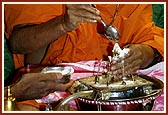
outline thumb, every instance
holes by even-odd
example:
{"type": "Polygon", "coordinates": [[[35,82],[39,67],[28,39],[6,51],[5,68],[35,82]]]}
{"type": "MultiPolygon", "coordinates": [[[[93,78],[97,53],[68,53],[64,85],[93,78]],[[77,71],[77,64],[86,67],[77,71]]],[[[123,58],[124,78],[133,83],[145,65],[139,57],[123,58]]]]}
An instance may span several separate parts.
{"type": "Polygon", "coordinates": [[[64,84],[62,83],[56,83],[55,88],[55,90],[64,91],[65,91],[71,87],[74,82],[75,81],[71,80],[69,82],[64,84]]]}

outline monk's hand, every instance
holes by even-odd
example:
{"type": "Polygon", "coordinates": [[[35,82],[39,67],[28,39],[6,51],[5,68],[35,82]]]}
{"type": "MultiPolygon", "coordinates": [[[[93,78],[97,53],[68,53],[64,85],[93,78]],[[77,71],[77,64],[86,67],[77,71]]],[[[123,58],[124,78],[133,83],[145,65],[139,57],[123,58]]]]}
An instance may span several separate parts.
{"type": "MultiPolygon", "coordinates": [[[[14,97],[19,101],[31,99],[35,99],[42,98],[42,97],[47,95],[55,91],[66,91],[72,85],[73,81],[69,79],[68,81],[62,74],[58,73],[26,73],[28,74],[24,74],[19,81],[14,84],[11,88],[11,91],[14,97]]],[[[65,77],[67,77],[66,75],[65,77]]]]}
{"type": "Polygon", "coordinates": [[[98,15],[100,15],[100,11],[99,11],[95,8],[89,4],[67,4],[66,7],[66,12],[64,16],[64,24],[65,28],[69,31],[71,31],[76,28],[79,22],[86,22],[93,23],[98,22],[96,21],[101,19],[102,18],[98,15]]]}
{"type": "Polygon", "coordinates": [[[128,76],[128,75],[132,74],[138,70],[138,69],[146,67],[151,63],[154,58],[154,53],[153,49],[149,46],[140,44],[131,44],[126,47],[129,48],[129,51],[127,55],[125,55],[125,57],[118,59],[120,60],[114,61],[113,62],[111,68],[113,75],[118,75],[116,76],[122,77],[124,74],[124,76],[128,76]]]}

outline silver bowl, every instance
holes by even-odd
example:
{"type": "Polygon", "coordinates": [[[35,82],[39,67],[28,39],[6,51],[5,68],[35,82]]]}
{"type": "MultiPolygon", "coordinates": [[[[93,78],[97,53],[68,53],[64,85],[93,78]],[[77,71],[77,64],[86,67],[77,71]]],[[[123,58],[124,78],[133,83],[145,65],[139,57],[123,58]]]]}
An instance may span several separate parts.
{"type": "Polygon", "coordinates": [[[160,96],[162,92],[164,86],[162,81],[156,78],[143,75],[139,75],[135,74],[132,76],[136,76],[141,79],[142,79],[142,82],[147,82],[145,83],[141,83],[138,85],[136,84],[127,86],[127,85],[124,86],[120,85],[120,88],[116,88],[109,85],[108,87],[98,87],[97,85],[93,85],[93,81],[92,80],[97,76],[92,76],[75,81],[69,91],[73,94],[66,98],[57,105],[54,109],[56,111],[60,109],[60,107],[66,104],[72,100],[75,100],[79,111],[151,111],[153,107],[156,98],[160,96]]]}

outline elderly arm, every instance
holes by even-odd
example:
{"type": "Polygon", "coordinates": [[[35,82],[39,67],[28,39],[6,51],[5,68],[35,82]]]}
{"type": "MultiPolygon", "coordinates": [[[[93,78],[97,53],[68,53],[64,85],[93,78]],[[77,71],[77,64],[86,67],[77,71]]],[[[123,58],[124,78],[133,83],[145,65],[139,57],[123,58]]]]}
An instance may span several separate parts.
{"type": "MultiPolygon", "coordinates": [[[[66,80],[65,77],[67,76],[62,76],[62,74],[58,73],[28,73],[23,75],[22,75],[20,79],[13,84],[11,86],[11,93],[17,100],[18,101],[28,100],[42,98],[42,97],[47,95],[55,91],[66,91],[72,85],[73,81],[71,80],[66,80]],[[55,82],[58,80],[60,82],[55,82]]],[[[7,97],[7,87],[5,87],[4,92],[4,96],[7,97]]]]}
{"type": "Polygon", "coordinates": [[[61,24],[62,22],[62,18],[64,17],[58,17],[53,19],[52,19],[45,23],[44,23],[37,25],[19,25],[15,27],[10,37],[10,43],[11,49],[13,53],[20,53],[24,54],[31,53],[35,51],[36,51],[44,46],[45,46],[57,39],[60,36],[66,33],[64,29],[63,29],[61,24]]]}
{"type": "Polygon", "coordinates": [[[77,27],[79,21],[80,22],[89,22],[93,23],[101,19],[99,15],[100,12],[96,9],[87,4],[85,5],[67,5],[66,12],[64,16],[57,17],[52,19],[48,21],[37,25],[27,26],[22,25],[20,26],[16,26],[10,36],[10,40],[11,48],[14,53],[20,53],[24,54],[31,53],[38,50],[40,48],[47,45],[55,40],[62,35],[66,33],[66,31],[64,30],[71,31],[77,27]]]}
{"type": "Polygon", "coordinates": [[[10,34],[10,39],[11,49],[13,53],[22,54],[26,54],[25,57],[25,63],[34,64],[38,64],[41,62],[45,55],[48,45],[59,38],[61,36],[77,28],[78,23],[81,22],[85,22],[94,23],[98,20],[100,19],[99,13],[101,13],[94,8],[87,4],[81,5],[82,4],[78,5],[67,5],[66,11],[64,15],[65,16],[56,17],[40,24],[34,25],[19,25],[15,26],[11,35],[10,34]]]}

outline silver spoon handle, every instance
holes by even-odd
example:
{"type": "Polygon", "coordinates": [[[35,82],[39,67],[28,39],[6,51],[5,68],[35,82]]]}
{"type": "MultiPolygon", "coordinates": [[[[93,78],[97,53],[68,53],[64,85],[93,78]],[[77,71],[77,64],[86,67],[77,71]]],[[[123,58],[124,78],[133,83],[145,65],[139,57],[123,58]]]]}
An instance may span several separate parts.
{"type": "MultiPolygon", "coordinates": [[[[100,15],[101,19],[101,23],[102,23],[104,27],[107,27],[107,24],[106,23],[100,15]]],[[[95,8],[96,8],[95,5],[91,4],[90,5],[95,8]]]]}
{"type": "Polygon", "coordinates": [[[101,17],[101,22],[106,29],[107,25],[103,19],[101,17]]]}

